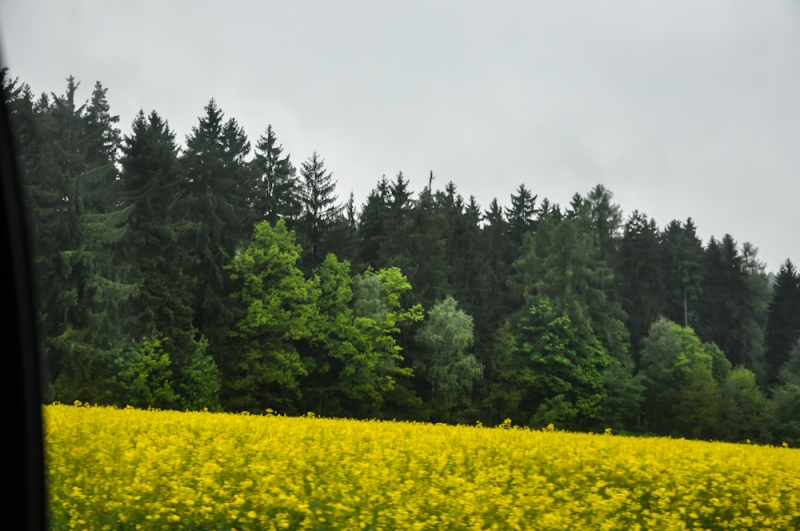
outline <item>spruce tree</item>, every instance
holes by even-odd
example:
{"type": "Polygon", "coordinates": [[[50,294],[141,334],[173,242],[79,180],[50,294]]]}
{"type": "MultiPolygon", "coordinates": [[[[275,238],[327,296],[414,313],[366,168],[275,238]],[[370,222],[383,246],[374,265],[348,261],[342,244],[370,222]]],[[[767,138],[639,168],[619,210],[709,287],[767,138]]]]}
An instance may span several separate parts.
{"type": "Polygon", "coordinates": [[[788,360],[790,352],[800,338],[800,275],[791,260],[787,259],[780,267],[774,284],[772,299],[769,306],[766,333],[766,357],[768,380],[771,384],[777,382],[780,370],[788,360]]]}
{"type": "Polygon", "coordinates": [[[229,263],[246,238],[245,223],[247,216],[242,184],[246,177],[244,158],[249,149],[244,133],[233,120],[223,123],[223,114],[213,99],[205,106],[205,114],[186,139],[186,150],[181,160],[187,191],[188,220],[194,224],[194,234],[190,237],[191,246],[186,250],[197,259],[188,274],[196,280],[193,314],[195,327],[208,337],[213,349],[217,339],[224,335],[220,329],[229,317],[226,309],[228,298],[228,283],[222,267],[229,263]]]}
{"type": "Polygon", "coordinates": [[[664,313],[672,321],[687,326],[694,326],[697,316],[697,305],[702,293],[702,284],[704,276],[703,255],[703,248],[701,240],[697,237],[694,222],[690,218],[683,224],[676,220],[671,221],[660,235],[661,262],[665,293],[664,313]]]}
{"type": "Polygon", "coordinates": [[[726,234],[721,241],[711,238],[705,251],[704,262],[705,274],[698,314],[697,333],[705,342],[713,342],[719,346],[734,366],[742,365],[752,370],[762,382],[765,377],[763,363],[763,328],[765,324],[767,285],[766,277],[763,273],[763,264],[759,264],[755,258],[755,249],[747,243],[743,248],[746,252],[742,253],[738,245],[730,235],[726,234]]]}
{"type": "Polygon", "coordinates": [[[78,106],[75,100],[78,83],[70,76],[64,96],[53,95],[52,105],[43,97],[39,109],[45,137],[50,143],[46,170],[28,176],[36,206],[48,221],[39,228],[40,248],[48,243],[49,250],[41,256],[43,262],[49,262],[48,294],[43,301],[44,327],[49,333],[45,341],[45,350],[54,370],[50,398],[65,401],[78,399],[106,403],[111,402],[109,379],[113,374],[114,361],[129,344],[124,323],[128,301],[135,292],[135,286],[126,281],[125,268],[114,263],[114,248],[124,235],[130,208],[125,206],[119,193],[114,162],[116,155],[113,144],[99,154],[91,140],[99,138],[114,138],[117,133],[112,126],[116,119],[107,115],[108,108],[104,91],[96,90],[90,104],[91,120],[86,105],[78,106]],[[105,115],[107,119],[96,118],[105,115]]]}
{"type": "Polygon", "coordinates": [[[253,212],[259,219],[268,221],[272,226],[280,219],[285,219],[290,227],[294,226],[298,219],[302,210],[301,197],[301,188],[296,176],[296,171],[290,160],[289,155],[282,157],[283,147],[277,144],[277,138],[271,124],[255,145],[255,155],[252,163],[255,174],[255,187],[256,195],[254,199],[253,212]]]}
{"type": "Polygon", "coordinates": [[[360,210],[357,233],[358,248],[357,252],[358,260],[358,271],[371,267],[375,269],[379,268],[379,256],[382,243],[385,237],[386,220],[389,214],[389,185],[384,176],[378,183],[375,189],[370,192],[365,203],[360,210]]]}
{"type": "Polygon", "coordinates": [[[137,338],[151,338],[159,340],[179,369],[196,350],[195,336],[196,332],[193,326],[193,303],[195,280],[186,273],[195,267],[196,260],[188,254],[189,239],[194,227],[186,218],[187,210],[183,177],[179,167],[177,146],[174,133],[163,119],[154,111],[147,116],[141,110],[132,124],[132,133],[124,138],[120,163],[122,168],[121,181],[132,207],[128,230],[120,248],[121,262],[131,264],[133,281],[138,285],[137,295],[131,304],[133,335],[137,338]]]}
{"type": "Polygon", "coordinates": [[[535,204],[537,196],[532,194],[525,186],[524,184],[520,184],[515,194],[511,194],[511,208],[506,208],[506,214],[509,227],[509,235],[511,240],[514,245],[519,246],[522,244],[524,234],[531,231],[535,231],[535,217],[536,211],[535,204]]]}
{"type": "Polygon", "coordinates": [[[663,290],[659,241],[659,232],[654,220],[648,218],[645,214],[634,211],[626,223],[617,258],[615,278],[623,309],[627,315],[627,324],[631,342],[631,350],[635,360],[641,346],[640,342],[647,334],[651,324],[662,314],[664,295],[663,290]]]}
{"type": "Polygon", "coordinates": [[[330,172],[326,172],[324,161],[315,151],[306,162],[302,163],[300,172],[302,180],[302,198],[303,210],[299,226],[300,242],[303,247],[304,256],[302,261],[306,271],[310,272],[318,266],[329,252],[335,249],[335,244],[343,227],[341,216],[342,207],[337,204],[337,197],[335,193],[336,184],[330,172]]]}

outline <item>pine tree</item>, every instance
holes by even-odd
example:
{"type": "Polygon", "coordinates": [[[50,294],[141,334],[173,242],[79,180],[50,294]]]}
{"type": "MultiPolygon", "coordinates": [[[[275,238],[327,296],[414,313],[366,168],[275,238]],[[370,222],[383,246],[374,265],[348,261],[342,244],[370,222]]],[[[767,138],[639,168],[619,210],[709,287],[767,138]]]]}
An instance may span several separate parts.
{"type": "Polygon", "coordinates": [[[107,101],[106,95],[108,89],[102,87],[98,80],[95,85],[90,102],[86,109],[86,163],[92,166],[99,166],[116,162],[121,141],[121,133],[115,126],[119,121],[119,117],[110,115],[110,106],[107,101]]]}
{"type": "Polygon", "coordinates": [[[379,268],[379,256],[382,243],[386,236],[385,226],[389,213],[389,185],[384,176],[370,193],[360,211],[357,234],[358,248],[357,254],[359,263],[358,270],[363,270],[369,267],[375,269],[379,268]]]}
{"type": "Polygon", "coordinates": [[[789,353],[800,338],[800,275],[791,260],[787,259],[780,267],[774,285],[772,299],[769,306],[766,334],[766,358],[769,384],[777,382],[780,370],[789,358],[789,353]]]}
{"type": "Polygon", "coordinates": [[[599,183],[586,196],[581,204],[582,212],[581,216],[596,238],[600,252],[600,258],[610,262],[614,259],[619,238],[619,230],[622,224],[622,211],[619,205],[612,203],[614,194],[599,183]]]}
{"type": "Polygon", "coordinates": [[[522,183],[518,188],[516,194],[511,194],[511,208],[506,208],[506,214],[509,227],[509,233],[512,243],[519,247],[522,243],[524,234],[528,232],[535,231],[536,227],[535,222],[535,217],[536,211],[535,204],[537,196],[532,194],[522,183]]]}
{"type": "Polygon", "coordinates": [[[186,181],[188,212],[188,218],[194,225],[195,234],[191,237],[192,245],[186,250],[198,260],[188,273],[196,280],[193,314],[195,327],[210,339],[212,348],[216,347],[216,340],[223,335],[221,331],[211,329],[222,327],[227,318],[228,284],[223,269],[231,260],[246,238],[245,221],[247,217],[246,202],[241,183],[246,180],[244,158],[249,149],[244,133],[232,119],[223,124],[223,114],[213,99],[205,107],[205,114],[186,139],[187,148],[181,161],[186,181]]]}
{"type": "Polygon", "coordinates": [[[332,174],[325,170],[324,161],[315,151],[308,160],[301,165],[303,211],[299,227],[300,241],[304,252],[303,263],[306,271],[310,272],[318,266],[329,252],[334,250],[336,241],[342,228],[342,221],[340,217],[342,207],[336,204],[337,198],[335,191],[336,183],[332,178],[332,174]]]}
{"type": "Polygon", "coordinates": [[[183,176],[179,168],[178,151],[174,133],[163,119],[154,111],[146,117],[141,110],[133,122],[131,135],[124,138],[120,163],[122,168],[121,181],[132,207],[128,230],[120,248],[120,261],[132,266],[132,277],[138,287],[138,293],[131,305],[133,335],[137,338],[168,339],[162,342],[164,349],[179,369],[197,348],[193,323],[193,301],[195,282],[187,273],[196,263],[187,251],[189,238],[194,226],[185,220],[186,210],[183,176]]]}
{"type": "Polygon", "coordinates": [[[301,188],[296,176],[296,171],[290,160],[289,154],[282,158],[283,147],[277,144],[277,138],[270,124],[255,146],[255,156],[252,163],[256,178],[255,188],[256,194],[254,199],[253,212],[258,219],[267,221],[273,225],[280,219],[285,219],[290,227],[294,226],[302,212],[301,195],[301,188]]]}
{"type": "Polygon", "coordinates": [[[690,217],[683,225],[677,219],[669,223],[660,236],[660,243],[662,259],[662,268],[665,292],[665,302],[664,313],[672,322],[681,323],[685,326],[693,326],[697,318],[697,305],[702,293],[702,285],[704,276],[703,259],[703,248],[701,240],[696,236],[696,229],[690,217]]]}
{"type": "Polygon", "coordinates": [[[617,258],[615,278],[623,309],[627,315],[628,330],[630,334],[632,354],[636,360],[641,341],[647,334],[651,325],[662,313],[664,296],[660,263],[659,232],[654,220],[648,218],[645,214],[634,211],[626,223],[617,258]]]}
{"type": "Polygon", "coordinates": [[[105,403],[110,401],[108,380],[112,375],[114,361],[130,343],[124,327],[120,325],[126,314],[127,302],[135,293],[135,286],[126,282],[124,268],[114,265],[114,248],[125,234],[125,223],[131,208],[125,208],[117,189],[116,170],[113,161],[116,156],[112,145],[105,153],[106,158],[99,157],[90,140],[100,137],[113,138],[115,118],[107,116],[108,108],[103,90],[95,91],[91,105],[93,119],[87,117],[86,105],[78,106],[74,100],[79,84],[70,76],[64,97],[53,95],[52,105],[45,97],[40,100],[39,110],[44,137],[50,142],[45,169],[28,177],[36,207],[47,222],[39,227],[40,244],[48,244],[48,251],[42,254],[40,264],[49,270],[47,297],[43,300],[44,328],[49,335],[45,339],[45,352],[54,370],[50,398],[65,401],[79,399],[105,403]],[[105,129],[88,130],[90,125],[97,128],[105,111],[105,129]]]}
{"type": "Polygon", "coordinates": [[[711,238],[705,251],[704,262],[705,274],[698,314],[697,333],[705,342],[713,342],[719,346],[734,366],[741,365],[752,370],[763,381],[764,376],[763,357],[763,327],[765,323],[766,303],[768,284],[761,265],[755,259],[755,248],[746,244],[747,254],[741,253],[738,245],[730,235],[726,234],[721,241],[711,238]]]}
{"type": "Polygon", "coordinates": [[[380,259],[382,264],[400,267],[413,287],[412,301],[429,308],[449,294],[451,288],[448,282],[449,267],[447,263],[446,248],[445,217],[430,188],[426,187],[419,195],[405,223],[393,226],[381,248],[380,259]]]}

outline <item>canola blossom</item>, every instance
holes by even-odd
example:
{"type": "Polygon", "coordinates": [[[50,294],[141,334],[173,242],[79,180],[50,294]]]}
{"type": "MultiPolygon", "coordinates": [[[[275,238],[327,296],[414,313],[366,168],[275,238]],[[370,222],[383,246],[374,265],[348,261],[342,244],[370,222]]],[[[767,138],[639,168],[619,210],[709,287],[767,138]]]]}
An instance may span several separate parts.
{"type": "Polygon", "coordinates": [[[210,530],[350,529],[354,530],[521,529],[800,529],[800,452],[793,449],[669,439],[409,423],[284,417],[51,405],[44,408],[51,529],[210,530]]]}

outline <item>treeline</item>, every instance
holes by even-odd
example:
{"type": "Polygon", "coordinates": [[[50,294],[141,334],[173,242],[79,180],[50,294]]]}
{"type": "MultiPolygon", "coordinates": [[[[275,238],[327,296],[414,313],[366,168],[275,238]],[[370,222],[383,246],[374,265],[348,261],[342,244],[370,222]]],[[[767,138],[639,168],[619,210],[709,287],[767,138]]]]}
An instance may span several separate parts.
{"type": "Polygon", "coordinates": [[[336,197],[335,181],[316,152],[296,167],[269,126],[253,147],[242,128],[211,100],[181,148],[167,122],[155,112],[137,114],[129,133],[122,135],[99,82],[85,104],[76,100],[78,83],[69,77],[65,93],[35,96],[28,85],[9,79],[3,71],[2,86],[16,131],[36,250],[42,348],[46,361],[46,400],[188,409],[296,413],[309,411],[328,416],[381,417],[495,425],[510,417],[515,423],[564,428],[800,444],[800,276],[788,259],[772,282],[751,244],[738,245],[730,235],[702,243],[691,220],[670,222],[663,229],[638,210],[625,219],[611,192],[600,185],[561,208],[521,184],[504,207],[494,200],[484,210],[473,197],[464,200],[452,182],[438,189],[432,173],[421,191],[414,193],[403,174],[379,180],[362,206],[336,197]]]}

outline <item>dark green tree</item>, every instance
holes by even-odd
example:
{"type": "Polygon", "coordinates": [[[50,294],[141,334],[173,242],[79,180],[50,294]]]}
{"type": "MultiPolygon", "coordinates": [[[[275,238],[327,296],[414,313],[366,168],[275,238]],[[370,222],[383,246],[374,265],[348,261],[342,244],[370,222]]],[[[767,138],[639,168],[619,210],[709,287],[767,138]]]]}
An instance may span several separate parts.
{"type": "Polygon", "coordinates": [[[255,154],[252,164],[255,175],[253,213],[257,221],[265,220],[274,225],[278,219],[285,219],[289,227],[293,227],[299,218],[302,210],[301,186],[296,176],[296,171],[290,160],[289,155],[283,156],[283,147],[277,144],[277,138],[271,124],[255,145],[255,154]]]}
{"type": "Polygon", "coordinates": [[[529,311],[518,323],[515,344],[515,351],[523,368],[524,392],[520,408],[530,416],[529,424],[538,428],[553,423],[557,428],[576,429],[598,428],[605,396],[604,372],[610,361],[608,354],[599,341],[590,332],[575,326],[566,314],[555,309],[547,297],[541,297],[531,306],[529,311]]]}
{"type": "Polygon", "coordinates": [[[768,373],[768,381],[772,384],[777,382],[779,371],[788,360],[790,351],[800,337],[800,276],[791,260],[787,259],[780,267],[774,284],[772,298],[769,306],[766,333],[766,360],[768,373]]]}
{"type": "Polygon", "coordinates": [[[662,260],[661,267],[664,281],[665,297],[664,313],[671,321],[688,326],[693,325],[698,318],[697,313],[697,306],[701,296],[704,273],[702,241],[696,236],[696,229],[690,217],[683,225],[677,219],[669,223],[660,236],[660,244],[662,260]]]}
{"type": "Polygon", "coordinates": [[[386,235],[385,228],[387,218],[389,214],[389,182],[383,177],[375,188],[371,191],[360,211],[357,233],[358,248],[357,253],[358,259],[358,270],[362,270],[368,267],[379,268],[379,255],[382,243],[386,235]]]}
{"type": "Polygon", "coordinates": [[[634,211],[625,224],[623,237],[619,245],[615,271],[616,286],[623,308],[627,315],[627,327],[630,334],[631,352],[636,361],[642,340],[646,336],[652,323],[662,314],[664,298],[659,241],[659,232],[655,222],[642,213],[634,211]]]}
{"type": "MultiPolygon", "coordinates": [[[[105,123],[112,130],[88,132],[87,105],[78,106],[75,100],[78,83],[70,76],[64,96],[53,95],[52,105],[43,98],[39,110],[43,132],[50,145],[46,170],[28,176],[36,207],[50,221],[40,228],[40,245],[53,245],[42,257],[40,264],[50,271],[48,294],[43,302],[45,328],[49,331],[44,350],[54,369],[50,398],[70,402],[77,399],[108,404],[112,397],[108,382],[114,371],[114,360],[126,349],[130,339],[124,326],[120,326],[126,314],[127,302],[135,293],[136,287],[127,281],[124,268],[114,266],[114,248],[124,235],[130,208],[121,204],[115,166],[111,160],[88,162],[94,152],[90,140],[102,136],[114,136],[111,117],[105,123]]],[[[97,90],[90,106],[96,116],[99,108],[106,108],[105,92],[97,90]]]]}
{"type": "Polygon", "coordinates": [[[764,376],[763,355],[764,347],[763,338],[769,294],[768,280],[763,272],[763,266],[756,258],[756,249],[746,243],[741,250],[729,234],[719,241],[711,237],[705,252],[704,261],[705,272],[698,312],[697,333],[704,341],[716,343],[734,366],[740,365],[750,369],[762,380],[764,376]]]}
{"type": "Polygon", "coordinates": [[[303,210],[298,228],[301,243],[304,249],[303,263],[306,270],[310,272],[318,266],[328,253],[336,249],[336,243],[340,239],[343,227],[341,216],[342,207],[337,202],[335,191],[336,183],[333,179],[331,173],[326,171],[323,160],[315,151],[308,160],[301,165],[302,191],[301,195],[303,210]]]}
{"type": "Polygon", "coordinates": [[[218,406],[216,395],[220,384],[216,364],[205,351],[208,344],[193,326],[193,298],[195,290],[195,279],[185,274],[197,264],[187,251],[187,240],[193,232],[192,224],[186,221],[186,185],[179,167],[175,135],[166,123],[155,111],[146,116],[140,111],[134,120],[132,133],[123,140],[121,162],[121,185],[132,210],[128,219],[128,230],[120,243],[117,260],[122,264],[128,264],[138,292],[128,305],[130,333],[136,338],[149,338],[160,343],[160,348],[168,355],[181,389],[181,404],[188,409],[214,408],[218,406]],[[211,384],[210,391],[199,391],[205,388],[201,378],[211,384]]]}
{"type": "Polygon", "coordinates": [[[506,214],[509,227],[509,235],[512,243],[518,246],[522,244],[524,235],[529,232],[535,231],[536,227],[536,222],[535,218],[536,210],[535,204],[537,196],[532,194],[522,183],[517,189],[515,194],[511,194],[511,207],[506,209],[506,214]]]}

